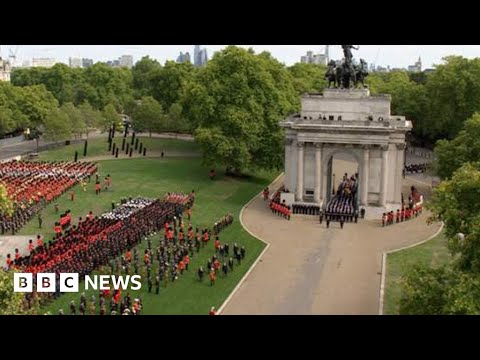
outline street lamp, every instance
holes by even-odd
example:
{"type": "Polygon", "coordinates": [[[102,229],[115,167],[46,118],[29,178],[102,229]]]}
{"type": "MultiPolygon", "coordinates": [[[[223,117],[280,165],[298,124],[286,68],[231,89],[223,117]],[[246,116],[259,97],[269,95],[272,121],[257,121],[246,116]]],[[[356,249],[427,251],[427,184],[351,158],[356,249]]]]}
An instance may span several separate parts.
{"type": "Polygon", "coordinates": [[[332,190],[332,195],[335,195],[336,191],[335,180],[335,174],[333,174],[332,190]]]}

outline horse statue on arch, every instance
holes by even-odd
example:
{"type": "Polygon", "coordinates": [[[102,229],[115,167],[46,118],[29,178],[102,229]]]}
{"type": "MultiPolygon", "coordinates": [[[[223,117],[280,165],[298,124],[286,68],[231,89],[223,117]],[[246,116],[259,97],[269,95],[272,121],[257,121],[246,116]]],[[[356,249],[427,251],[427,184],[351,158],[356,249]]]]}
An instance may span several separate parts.
{"type": "Polygon", "coordinates": [[[366,62],[364,59],[360,59],[360,63],[356,68],[356,73],[355,86],[356,88],[360,82],[363,88],[364,86],[365,88],[365,82],[366,76],[367,78],[369,74],[368,71],[368,67],[366,62]]]}
{"type": "Polygon", "coordinates": [[[334,62],[333,60],[329,62],[327,71],[325,75],[325,79],[328,80],[328,88],[332,88],[332,83],[334,88],[338,87],[339,82],[337,76],[337,69],[335,61],[334,62]]]}

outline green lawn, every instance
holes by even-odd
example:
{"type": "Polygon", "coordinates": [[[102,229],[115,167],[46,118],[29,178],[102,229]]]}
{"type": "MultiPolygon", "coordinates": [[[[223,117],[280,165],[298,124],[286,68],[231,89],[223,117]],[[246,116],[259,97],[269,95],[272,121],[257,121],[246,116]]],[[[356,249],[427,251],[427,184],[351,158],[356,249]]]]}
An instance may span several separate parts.
{"type": "MultiPolygon", "coordinates": [[[[169,152],[183,152],[189,154],[201,151],[198,146],[194,141],[186,141],[171,139],[162,139],[145,137],[141,137],[139,141],[147,150],[147,155],[151,153],[160,153],[164,151],[167,157],[169,152]]],[[[84,142],[67,146],[65,146],[57,149],[40,153],[39,160],[51,161],[72,160],[74,159],[75,151],[78,151],[79,160],[83,160],[84,146],[84,142]]],[[[87,153],[87,157],[110,155],[112,154],[108,150],[107,134],[104,138],[97,138],[88,140],[87,153]]],[[[119,146],[121,154],[122,137],[117,135],[114,140],[117,146],[119,146]]],[[[131,145],[131,137],[127,137],[127,142],[131,145]]]]}
{"type": "Polygon", "coordinates": [[[388,255],[387,260],[387,269],[384,300],[384,313],[387,315],[395,315],[399,313],[399,305],[401,297],[401,280],[403,275],[414,265],[424,265],[432,267],[437,267],[445,264],[449,262],[451,258],[447,248],[447,240],[442,232],[440,235],[425,244],[388,255]]]}
{"type": "MultiPolygon", "coordinates": [[[[111,202],[127,196],[162,197],[167,191],[196,191],[197,195],[192,217],[192,225],[200,227],[212,226],[215,221],[230,211],[235,215],[235,223],[220,235],[220,241],[232,244],[236,242],[241,246],[245,246],[247,251],[246,258],[226,279],[220,274],[214,287],[210,287],[208,279],[201,283],[196,279],[196,271],[200,265],[206,267],[207,259],[214,254],[212,242],[192,259],[189,271],[182,276],[175,284],[169,283],[167,288],[161,287],[160,295],[148,294],[145,278],[143,289],[138,292],[131,292],[133,297],[140,296],[144,299],[144,314],[207,314],[211,306],[219,307],[264,248],[264,244],[249,235],[240,225],[238,216],[242,206],[275,178],[277,174],[273,172],[258,172],[249,179],[234,179],[223,176],[221,171],[216,181],[211,181],[208,176],[209,169],[202,166],[200,158],[152,159],[140,158],[127,160],[111,160],[99,162],[99,170],[101,177],[110,173],[112,180],[112,191],[95,196],[93,179],[85,193],[78,185],[74,190],[76,194],[75,202],[71,202],[68,193],[58,200],[60,212],[70,208],[75,219],[86,214],[91,210],[96,214],[100,214],[111,209],[111,202]]],[[[43,210],[43,233],[47,240],[53,236],[53,227],[57,217],[52,203],[43,210]]],[[[68,303],[74,299],[78,308],[79,294],[66,294],[43,310],[56,314],[59,308],[64,308],[65,314],[69,312],[68,303]]],[[[149,139],[153,148],[162,149],[168,145],[190,150],[196,145],[191,143],[182,144],[174,140],[149,139]]],[[[41,154],[41,159],[62,159],[73,147],[54,150],[41,154]]],[[[19,234],[34,235],[39,231],[36,217],[19,234]]],[[[152,243],[154,247],[157,243],[160,235],[156,235],[152,243]]],[[[140,255],[146,244],[145,240],[139,247],[140,255]]]]}

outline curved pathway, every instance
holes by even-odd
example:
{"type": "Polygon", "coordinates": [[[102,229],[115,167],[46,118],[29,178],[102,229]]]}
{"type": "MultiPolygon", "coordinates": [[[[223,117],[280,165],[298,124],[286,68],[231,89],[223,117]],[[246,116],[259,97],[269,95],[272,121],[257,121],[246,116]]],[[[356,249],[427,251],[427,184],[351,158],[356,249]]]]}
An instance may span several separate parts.
{"type": "MultiPolygon", "coordinates": [[[[244,225],[249,231],[270,244],[270,247],[224,308],[221,314],[284,314],[299,315],[316,314],[357,315],[378,314],[383,252],[417,243],[436,233],[441,224],[426,226],[426,213],[413,220],[382,229],[380,221],[359,221],[359,224],[346,224],[342,231],[337,223],[326,230],[325,224],[320,225],[314,217],[294,216],[290,222],[271,214],[266,203],[259,196],[244,209],[242,219],[244,225]]],[[[409,186],[414,185],[428,197],[430,189],[408,179],[404,183],[404,193],[408,193],[409,186]]],[[[284,182],[282,177],[271,188],[277,188],[284,182]]]]}

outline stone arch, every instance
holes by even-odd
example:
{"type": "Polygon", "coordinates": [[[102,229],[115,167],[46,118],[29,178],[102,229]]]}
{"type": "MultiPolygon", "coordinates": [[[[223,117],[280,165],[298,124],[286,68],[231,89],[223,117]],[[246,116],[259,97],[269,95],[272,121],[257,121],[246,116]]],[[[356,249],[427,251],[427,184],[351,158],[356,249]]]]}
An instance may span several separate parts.
{"type": "Polygon", "coordinates": [[[324,185],[322,191],[322,197],[324,200],[324,206],[331,199],[332,187],[332,168],[333,160],[336,155],[343,154],[348,155],[355,160],[358,166],[359,181],[358,185],[357,202],[359,205],[360,201],[360,193],[362,186],[361,180],[363,175],[365,165],[363,161],[363,149],[359,147],[352,147],[348,145],[344,145],[340,144],[336,145],[329,145],[325,144],[323,150],[322,162],[324,165],[322,168],[322,177],[324,185]]]}

